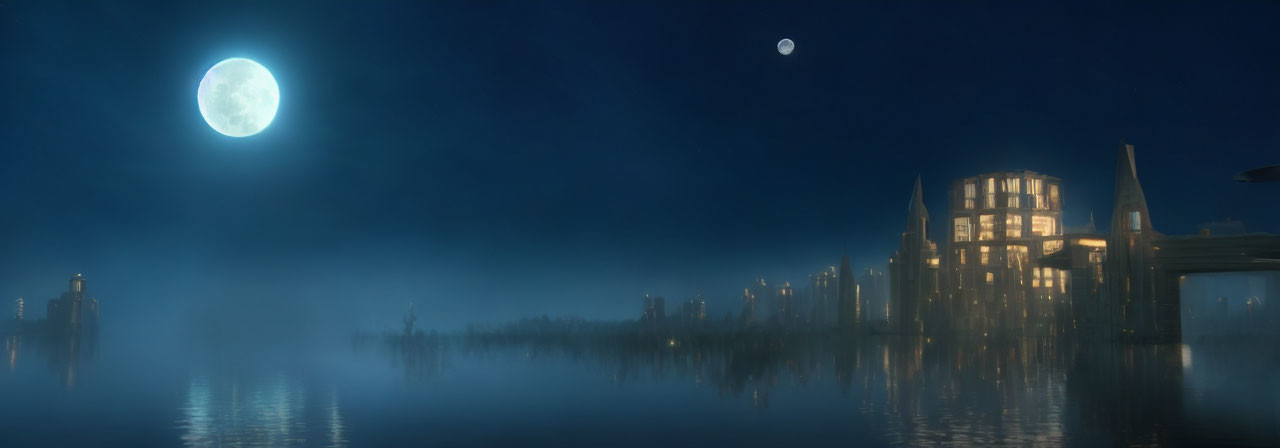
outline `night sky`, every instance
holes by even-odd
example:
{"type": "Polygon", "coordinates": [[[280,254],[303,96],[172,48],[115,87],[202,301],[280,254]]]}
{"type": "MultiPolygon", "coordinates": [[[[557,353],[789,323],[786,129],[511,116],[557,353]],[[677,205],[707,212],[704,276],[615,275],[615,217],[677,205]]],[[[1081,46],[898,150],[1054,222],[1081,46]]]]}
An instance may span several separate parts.
{"type": "Polygon", "coordinates": [[[43,301],[64,290],[67,275],[83,271],[108,317],[248,314],[389,329],[413,300],[426,326],[446,329],[543,313],[612,319],[635,318],[644,293],[679,299],[702,292],[716,318],[738,310],[741,290],[755,276],[797,284],[850,252],[856,269],[882,266],[895,249],[916,174],[922,175],[935,240],[945,235],[945,189],[953,180],[995,170],[1029,169],[1062,178],[1066,226],[1084,225],[1092,209],[1103,228],[1109,223],[1116,149],[1123,140],[1134,145],[1155,228],[1167,234],[1192,233],[1207,220],[1242,219],[1251,231],[1280,232],[1279,185],[1233,183],[1235,172],[1280,162],[1280,2],[869,2],[863,3],[613,2],[180,2],[0,1],[0,298],[43,301]],[[205,124],[196,105],[196,87],[207,68],[228,57],[250,57],[270,69],[281,85],[281,109],[267,131],[241,140],[220,135],[205,124]],[[784,36],[796,41],[795,53],[783,57],[773,47],[784,36]]]}

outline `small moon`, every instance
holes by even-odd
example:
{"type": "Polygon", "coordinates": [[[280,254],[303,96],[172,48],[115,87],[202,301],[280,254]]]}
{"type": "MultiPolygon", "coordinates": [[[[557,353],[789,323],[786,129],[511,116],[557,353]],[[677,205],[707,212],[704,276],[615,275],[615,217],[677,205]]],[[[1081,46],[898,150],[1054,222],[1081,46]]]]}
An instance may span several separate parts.
{"type": "Polygon", "coordinates": [[[795,45],[793,41],[788,38],[784,38],[777,43],[777,49],[779,53],[785,56],[790,54],[794,51],[795,45]]]}
{"type": "Polygon", "coordinates": [[[279,90],[276,80],[266,68],[254,61],[242,58],[231,58],[219,62],[209,69],[199,84],[197,98],[200,111],[206,122],[219,133],[233,137],[246,137],[259,133],[271,123],[279,107],[279,90]]]}

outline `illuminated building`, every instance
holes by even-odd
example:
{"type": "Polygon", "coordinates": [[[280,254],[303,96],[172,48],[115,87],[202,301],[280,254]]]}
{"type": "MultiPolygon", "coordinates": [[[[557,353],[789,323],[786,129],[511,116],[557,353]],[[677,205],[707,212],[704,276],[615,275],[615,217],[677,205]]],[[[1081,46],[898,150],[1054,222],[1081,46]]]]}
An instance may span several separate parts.
{"type": "Polygon", "coordinates": [[[810,301],[812,305],[812,321],[815,326],[829,326],[836,323],[836,318],[838,314],[838,281],[835,267],[830,267],[826,270],[810,275],[810,301]]]}
{"type": "Polygon", "coordinates": [[[22,298],[18,298],[15,302],[14,319],[18,321],[24,320],[24,301],[22,298]]]}
{"type": "Polygon", "coordinates": [[[1054,300],[1064,297],[1066,274],[1055,269],[1038,267],[1037,259],[1063,248],[1061,215],[1062,209],[1060,181],[1056,178],[1029,171],[988,173],[959,180],[952,184],[949,194],[950,219],[947,258],[949,295],[953,298],[951,311],[955,328],[986,332],[1016,332],[1051,333],[1055,331],[1054,300]]]}
{"type": "Polygon", "coordinates": [[[903,334],[916,334],[941,330],[947,325],[939,292],[939,276],[940,264],[936,244],[927,238],[928,213],[923,202],[922,184],[918,176],[909,206],[906,229],[901,235],[901,245],[890,262],[890,327],[903,334]]]}

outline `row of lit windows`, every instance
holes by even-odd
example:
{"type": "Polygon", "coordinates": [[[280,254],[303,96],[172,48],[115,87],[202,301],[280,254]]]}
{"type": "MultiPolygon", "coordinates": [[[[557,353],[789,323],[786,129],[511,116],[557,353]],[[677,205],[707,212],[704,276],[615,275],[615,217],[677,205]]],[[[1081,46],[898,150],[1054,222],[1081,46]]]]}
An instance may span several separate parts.
{"type": "MultiPolygon", "coordinates": [[[[1032,269],[1032,282],[1031,286],[1034,288],[1040,288],[1042,284],[1045,289],[1054,289],[1056,283],[1058,291],[1065,294],[1067,290],[1068,271],[1064,270],[1058,270],[1047,268],[1040,268],[1032,269]]],[[[985,280],[987,285],[994,285],[994,272],[985,272],[985,280]]]]}
{"type": "MultiPolygon", "coordinates": [[[[1018,245],[1007,245],[1006,250],[1009,268],[1019,267],[1027,264],[1028,250],[1028,246],[1018,245]]],[[[1063,240],[1054,240],[1042,241],[1042,255],[1049,255],[1062,249],[1063,245],[1063,240]]],[[[990,261],[991,247],[983,245],[979,247],[980,256],[979,261],[979,265],[989,265],[990,261]]],[[[956,250],[960,266],[967,264],[967,252],[965,248],[960,248],[956,250]]]]}
{"type": "MultiPolygon", "coordinates": [[[[1050,236],[1057,235],[1059,230],[1055,218],[1047,216],[1033,216],[1031,220],[1031,234],[1035,236],[1050,236]]],[[[970,217],[956,217],[954,221],[954,228],[953,237],[955,242],[973,242],[973,227],[970,217]]],[[[978,241],[990,241],[995,239],[995,215],[984,214],[979,216],[978,241]]],[[[1006,215],[1005,232],[1005,238],[1021,238],[1023,234],[1023,222],[1022,215],[1010,214],[1006,215]]]]}
{"type": "MultiPolygon", "coordinates": [[[[1048,197],[1045,196],[1043,179],[1029,177],[1025,178],[1026,192],[1029,201],[1028,206],[1034,209],[1049,209],[1051,205],[1056,208],[1059,203],[1059,190],[1057,184],[1050,184],[1048,190],[1048,197]]],[[[1003,179],[1001,183],[1002,191],[1007,194],[1006,208],[1021,208],[1023,178],[1012,177],[1003,179]]],[[[987,209],[996,208],[996,180],[993,176],[983,179],[984,186],[983,193],[983,207],[987,209]]],[[[976,183],[966,182],[963,188],[964,209],[975,209],[978,195],[978,189],[976,183]]]]}

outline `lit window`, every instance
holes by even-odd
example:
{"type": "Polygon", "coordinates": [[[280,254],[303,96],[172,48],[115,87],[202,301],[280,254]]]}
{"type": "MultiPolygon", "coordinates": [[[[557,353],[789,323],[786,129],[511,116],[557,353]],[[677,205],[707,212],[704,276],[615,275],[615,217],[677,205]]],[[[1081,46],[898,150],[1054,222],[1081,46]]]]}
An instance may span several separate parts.
{"type": "Polygon", "coordinates": [[[976,201],[976,184],[972,183],[966,183],[964,186],[964,209],[974,209],[976,201]]]}
{"type": "Polygon", "coordinates": [[[1062,249],[1063,245],[1063,240],[1048,240],[1043,242],[1043,255],[1049,255],[1058,251],[1062,249]]]}
{"type": "Polygon", "coordinates": [[[1015,268],[1020,270],[1027,264],[1028,256],[1028,250],[1027,246],[1015,245],[1006,246],[1006,253],[1007,267],[1013,269],[1015,268]]]}
{"type": "Polygon", "coordinates": [[[1043,209],[1047,207],[1045,200],[1043,189],[1043,180],[1035,178],[1027,178],[1026,181],[1027,193],[1031,202],[1031,207],[1035,209],[1043,209]]]}
{"type": "Polygon", "coordinates": [[[966,250],[963,248],[959,249],[958,250],[958,254],[959,264],[963,265],[966,264],[966,250]]]}
{"type": "Polygon", "coordinates": [[[971,241],[971,223],[969,217],[960,217],[954,219],[954,242],[967,242],[971,241]]]}
{"type": "Polygon", "coordinates": [[[1052,268],[1043,268],[1044,272],[1043,271],[1044,286],[1047,288],[1052,288],[1054,285],[1054,273],[1052,268]]]}
{"type": "Polygon", "coordinates": [[[987,272],[986,275],[986,283],[989,285],[994,284],[994,274],[991,272],[987,272]]]}
{"type": "Polygon", "coordinates": [[[1141,231],[1141,215],[1139,211],[1131,211],[1129,214],[1129,227],[1131,231],[1141,231]]]}
{"type": "Polygon", "coordinates": [[[1018,238],[1022,237],[1022,216],[1013,214],[1006,215],[1006,238],[1018,238]]]}
{"type": "Polygon", "coordinates": [[[980,215],[980,228],[979,241],[994,240],[994,215],[980,215]]]}
{"type": "Polygon", "coordinates": [[[985,178],[984,201],[984,208],[990,209],[995,207],[995,178],[985,178]]]}
{"type": "Polygon", "coordinates": [[[1038,236],[1051,236],[1056,234],[1056,221],[1053,217],[1047,216],[1032,216],[1032,234],[1038,236]]]}
{"type": "Polygon", "coordinates": [[[980,246],[980,265],[988,265],[990,260],[990,246],[980,246]]]}
{"type": "Polygon", "coordinates": [[[1059,270],[1059,282],[1060,292],[1066,293],[1067,285],[1067,275],[1069,273],[1065,270],[1059,270]]]}
{"type": "Polygon", "coordinates": [[[1039,287],[1041,278],[1041,272],[1037,269],[1033,269],[1032,287],[1039,287]]]}
{"type": "Polygon", "coordinates": [[[1021,178],[1007,178],[1005,181],[1005,190],[1007,194],[1007,207],[1012,208],[1017,208],[1020,206],[1021,186],[1021,178]]]}
{"type": "Polygon", "coordinates": [[[1052,209],[1060,209],[1059,198],[1059,190],[1057,184],[1050,184],[1049,189],[1049,199],[1052,209]]]}

